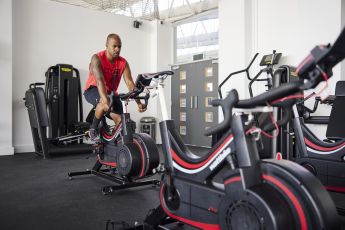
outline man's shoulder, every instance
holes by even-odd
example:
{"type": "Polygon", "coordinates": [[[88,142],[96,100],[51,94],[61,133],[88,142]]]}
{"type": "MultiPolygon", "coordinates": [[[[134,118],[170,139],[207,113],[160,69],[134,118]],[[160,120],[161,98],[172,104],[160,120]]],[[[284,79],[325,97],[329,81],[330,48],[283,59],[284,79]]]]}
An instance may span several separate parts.
{"type": "Polygon", "coordinates": [[[125,58],[121,56],[120,57],[119,55],[118,60],[122,62],[127,62],[125,58]]]}
{"type": "Polygon", "coordinates": [[[105,54],[106,50],[102,50],[98,52],[94,55],[100,56],[98,57],[105,56],[106,52],[105,54]]]}
{"type": "Polygon", "coordinates": [[[104,58],[105,54],[105,50],[101,51],[100,51],[96,53],[95,52],[92,56],[92,59],[96,59],[100,60],[104,58]]]}

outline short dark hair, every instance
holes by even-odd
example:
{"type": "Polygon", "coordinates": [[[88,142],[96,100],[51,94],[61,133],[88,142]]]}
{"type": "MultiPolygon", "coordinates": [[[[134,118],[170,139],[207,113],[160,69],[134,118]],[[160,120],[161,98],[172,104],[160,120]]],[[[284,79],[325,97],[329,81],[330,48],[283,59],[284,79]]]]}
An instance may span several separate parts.
{"type": "Polygon", "coordinates": [[[121,41],[121,39],[119,35],[114,33],[112,33],[108,35],[106,41],[106,45],[108,43],[109,39],[114,38],[112,39],[116,39],[120,41],[121,41]]]}

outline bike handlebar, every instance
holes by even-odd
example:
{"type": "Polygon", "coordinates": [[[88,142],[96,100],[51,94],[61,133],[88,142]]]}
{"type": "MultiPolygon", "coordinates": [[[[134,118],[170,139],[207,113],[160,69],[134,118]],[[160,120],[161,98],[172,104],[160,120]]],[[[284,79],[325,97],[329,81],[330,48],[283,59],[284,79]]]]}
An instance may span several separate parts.
{"type": "Polygon", "coordinates": [[[125,101],[129,99],[137,99],[136,97],[141,93],[142,93],[144,88],[135,88],[127,93],[123,93],[118,95],[118,96],[121,100],[125,101]]]}
{"type": "Polygon", "coordinates": [[[332,76],[332,68],[345,58],[345,53],[345,28],[344,28],[332,46],[329,44],[326,46],[322,45],[316,46],[306,58],[300,64],[297,69],[297,73],[300,78],[308,80],[310,82],[307,84],[305,84],[305,89],[313,88],[319,83],[324,80],[325,80],[325,76],[330,77],[332,76]]]}
{"type": "Polygon", "coordinates": [[[250,99],[239,100],[235,107],[242,108],[252,108],[258,106],[266,106],[268,102],[269,104],[274,101],[296,93],[300,91],[301,90],[300,88],[304,85],[302,81],[297,81],[293,82],[290,82],[282,85],[276,88],[274,88],[261,94],[250,99]]]}
{"type": "Polygon", "coordinates": [[[235,90],[231,90],[225,99],[218,99],[214,100],[211,102],[212,106],[221,106],[224,114],[224,121],[219,124],[215,126],[211,127],[205,131],[205,135],[211,135],[220,132],[222,132],[230,128],[232,117],[232,109],[234,105],[238,103],[238,92],[235,90]]]}
{"type": "MultiPolygon", "coordinates": [[[[144,106],[147,107],[148,103],[148,99],[150,98],[150,94],[148,93],[145,94],[145,96],[139,96],[139,94],[143,92],[144,88],[145,87],[139,88],[137,87],[127,93],[117,94],[119,95],[115,96],[120,98],[120,100],[125,101],[131,99],[135,99],[144,100],[144,106]]],[[[113,91],[110,96],[110,106],[109,110],[105,113],[106,117],[111,111],[112,106],[113,108],[113,96],[114,96],[113,91]]]]}

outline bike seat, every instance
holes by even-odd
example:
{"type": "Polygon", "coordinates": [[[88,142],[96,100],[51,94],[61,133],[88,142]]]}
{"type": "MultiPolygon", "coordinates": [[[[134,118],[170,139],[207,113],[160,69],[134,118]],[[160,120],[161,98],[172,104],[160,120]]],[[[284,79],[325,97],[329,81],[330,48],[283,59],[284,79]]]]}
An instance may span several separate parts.
{"type": "Polygon", "coordinates": [[[156,78],[160,76],[167,75],[172,75],[175,73],[171,71],[160,71],[162,72],[151,73],[147,73],[141,74],[144,78],[149,79],[156,78]]]}

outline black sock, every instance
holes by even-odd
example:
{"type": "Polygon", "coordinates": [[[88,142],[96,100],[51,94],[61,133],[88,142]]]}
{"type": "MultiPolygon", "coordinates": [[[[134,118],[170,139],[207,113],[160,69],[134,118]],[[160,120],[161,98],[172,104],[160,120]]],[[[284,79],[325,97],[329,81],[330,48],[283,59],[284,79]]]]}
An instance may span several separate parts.
{"type": "Polygon", "coordinates": [[[102,119],[99,119],[95,117],[94,117],[93,121],[90,127],[92,129],[97,129],[100,121],[102,119]]]}

